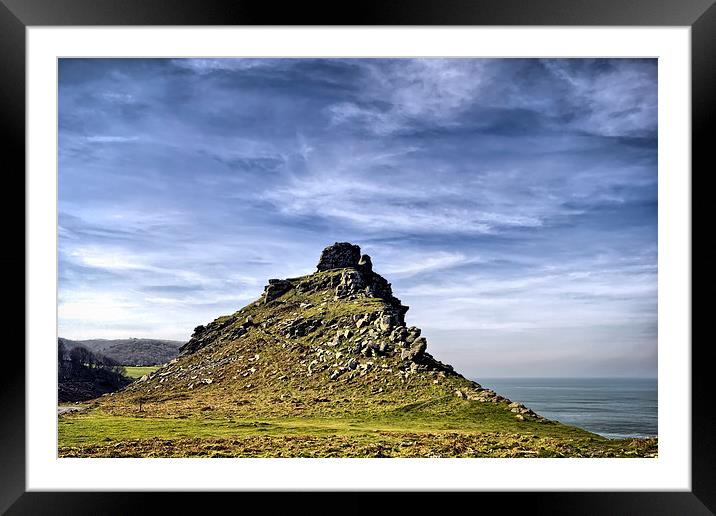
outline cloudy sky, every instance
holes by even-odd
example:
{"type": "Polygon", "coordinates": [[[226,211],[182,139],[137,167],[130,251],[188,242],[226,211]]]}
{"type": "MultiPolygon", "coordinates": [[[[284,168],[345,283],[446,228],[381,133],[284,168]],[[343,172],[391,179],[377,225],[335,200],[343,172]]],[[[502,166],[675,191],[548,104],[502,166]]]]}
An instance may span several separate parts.
{"type": "Polygon", "coordinates": [[[61,59],[59,71],[59,335],[68,338],[156,337],[186,340],[195,326],[232,312],[260,296],[267,279],[312,273],[322,248],[338,240],[356,243],[372,256],[375,270],[392,282],[395,294],[410,307],[406,322],[422,327],[432,354],[470,376],[655,376],[657,359],[657,60],[515,59],[292,59],[61,59]]]}

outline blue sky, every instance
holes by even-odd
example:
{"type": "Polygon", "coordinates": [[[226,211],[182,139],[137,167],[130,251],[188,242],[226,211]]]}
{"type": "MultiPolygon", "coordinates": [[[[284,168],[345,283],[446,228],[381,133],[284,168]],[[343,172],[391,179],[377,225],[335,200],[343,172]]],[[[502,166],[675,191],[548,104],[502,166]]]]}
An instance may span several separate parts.
{"type": "Polygon", "coordinates": [[[657,358],[657,60],[605,59],[61,59],[59,69],[59,334],[68,338],[151,337],[187,340],[194,327],[236,310],[259,296],[267,279],[312,273],[322,248],[338,240],[356,243],[372,256],[375,270],[392,282],[395,294],[410,308],[406,322],[422,327],[432,354],[470,376],[655,376],[657,358]]]}

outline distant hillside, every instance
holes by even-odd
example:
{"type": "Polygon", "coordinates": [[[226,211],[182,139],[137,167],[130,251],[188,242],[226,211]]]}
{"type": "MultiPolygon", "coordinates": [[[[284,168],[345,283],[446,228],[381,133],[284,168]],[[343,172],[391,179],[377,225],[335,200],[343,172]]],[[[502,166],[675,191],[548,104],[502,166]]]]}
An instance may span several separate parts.
{"type": "Polygon", "coordinates": [[[68,350],[78,346],[84,347],[92,352],[101,354],[122,365],[145,366],[164,364],[177,356],[180,348],[186,342],[171,340],[164,340],[135,338],[110,340],[106,339],[72,340],[61,338],[57,340],[64,343],[68,350]]]}

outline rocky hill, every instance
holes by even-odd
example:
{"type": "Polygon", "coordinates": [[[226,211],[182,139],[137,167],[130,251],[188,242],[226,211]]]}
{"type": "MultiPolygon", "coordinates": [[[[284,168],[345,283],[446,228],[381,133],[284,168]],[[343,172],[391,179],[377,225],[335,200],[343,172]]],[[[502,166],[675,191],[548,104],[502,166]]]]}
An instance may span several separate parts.
{"type": "Polygon", "coordinates": [[[419,328],[406,323],[407,308],[394,296],[390,283],[373,270],[371,259],[350,243],[337,243],[323,250],[315,272],[302,277],[269,280],[261,297],[241,310],[196,328],[176,358],[118,392],[109,393],[89,403],[88,410],[58,416],[58,454],[63,457],[553,457],[655,457],[657,452],[657,439],[610,440],[578,428],[551,421],[466,378],[428,352],[428,341],[419,328]]]}
{"type": "Polygon", "coordinates": [[[113,360],[122,365],[145,366],[164,364],[177,356],[180,348],[186,341],[181,341],[138,338],[120,339],[105,339],[73,340],[61,338],[59,340],[68,350],[80,346],[84,347],[94,353],[99,353],[113,360]]]}
{"type": "Polygon", "coordinates": [[[529,409],[467,379],[429,353],[427,340],[418,327],[406,324],[407,308],[393,294],[390,283],[374,271],[370,257],[362,254],[358,246],[347,243],[337,243],[323,250],[315,273],[295,278],[269,280],[261,298],[231,315],[224,316],[195,329],[191,339],[181,348],[179,356],[160,369],[108,398],[104,403],[115,412],[131,411],[142,402],[162,414],[187,415],[202,410],[220,411],[224,413],[275,416],[382,413],[419,407],[439,413],[450,413],[453,403],[465,401],[492,405],[516,421],[545,420],[529,409]]]}

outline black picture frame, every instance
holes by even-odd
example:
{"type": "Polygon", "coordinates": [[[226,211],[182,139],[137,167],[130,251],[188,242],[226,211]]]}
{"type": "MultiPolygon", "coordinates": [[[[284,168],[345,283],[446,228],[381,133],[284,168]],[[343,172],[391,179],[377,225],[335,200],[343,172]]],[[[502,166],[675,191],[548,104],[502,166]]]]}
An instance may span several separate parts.
{"type": "MultiPolygon", "coordinates": [[[[25,143],[25,29],[29,26],[189,25],[426,25],[673,26],[691,26],[692,120],[692,169],[713,170],[713,153],[709,136],[713,134],[716,79],[716,7],[713,0],[486,0],[434,0],[364,1],[354,4],[313,2],[278,5],[269,1],[211,0],[0,0],[0,105],[4,170],[6,235],[16,244],[2,256],[8,281],[19,291],[21,276],[14,271],[25,270],[25,227],[17,222],[19,212],[24,213],[24,195],[25,143]]],[[[23,296],[6,296],[10,306],[5,311],[5,359],[11,363],[0,376],[0,465],[0,510],[12,514],[121,514],[140,513],[175,504],[183,512],[208,507],[206,498],[223,505],[227,498],[241,497],[241,507],[249,509],[256,494],[112,493],[25,492],[25,354],[20,342],[24,342],[25,297],[23,284],[23,296]]],[[[565,514],[713,514],[716,509],[716,431],[710,407],[711,380],[708,341],[692,339],[692,488],[691,492],[473,493],[469,496],[534,513],[565,514]]],[[[418,495],[400,503],[424,506],[430,500],[444,499],[418,495]]],[[[360,510],[359,504],[341,504],[340,511],[360,510]]],[[[265,509],[277,503],[263,499],[265,509]]]]}

